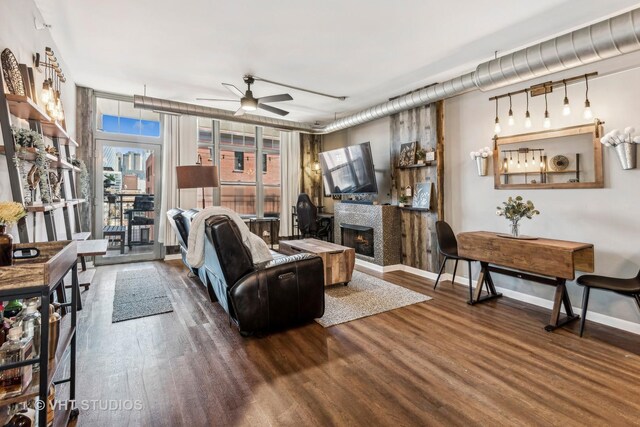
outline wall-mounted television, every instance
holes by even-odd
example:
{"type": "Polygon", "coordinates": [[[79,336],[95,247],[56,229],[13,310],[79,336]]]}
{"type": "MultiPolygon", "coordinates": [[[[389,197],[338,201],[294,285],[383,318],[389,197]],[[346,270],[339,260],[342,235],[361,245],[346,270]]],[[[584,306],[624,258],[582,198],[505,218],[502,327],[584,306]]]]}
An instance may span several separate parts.
{"type": "Polygon", "coordinates": [[[376,193],[378,192],[373,161],[371,151],[370,142],[346,147],[320,153],[320,161],[322,169],[325,196],[341,194],[353,194],[376,193]]]}

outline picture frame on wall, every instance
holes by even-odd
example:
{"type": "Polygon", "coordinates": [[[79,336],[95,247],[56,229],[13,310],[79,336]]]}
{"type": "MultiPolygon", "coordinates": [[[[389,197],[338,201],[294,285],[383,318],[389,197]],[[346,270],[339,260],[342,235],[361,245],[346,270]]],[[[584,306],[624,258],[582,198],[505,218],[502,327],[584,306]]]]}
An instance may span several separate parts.
{"type": "Polygon", "coordinates": [[[413,142],[407,143],[402,144],[400,148],[399,162],[399,166],[403,167],[404,166],[409,166],[415,164],[416,158],[417,142],[413,142]]]}
{"type": "Polygon", "coordinates": [[[431,209],[431,202],[432,182],[427,182],[425,183],[420,183],[416,184],[415,189],[415,194],[413,198],[413,203],[412,208],[431,209]]]}

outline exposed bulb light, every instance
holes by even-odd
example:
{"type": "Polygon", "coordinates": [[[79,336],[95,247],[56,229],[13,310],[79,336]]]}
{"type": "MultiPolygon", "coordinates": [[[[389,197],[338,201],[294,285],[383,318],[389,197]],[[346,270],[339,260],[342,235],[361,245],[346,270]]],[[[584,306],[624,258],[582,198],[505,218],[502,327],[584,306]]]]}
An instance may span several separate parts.
{"type": "Polygon", "coordinates": [[[495,99],[496,103],[496,113],[495,120],[494,133],[497,135],[502,131],[499,121],[498,112],[498,98],[495,99]]]}
{"type": "Polygon", "coordinates": [[[49,84],[48,79],[45,79],[43,83],[41,95],[40,99],[44,105],[48,104],[49,101],[51,97],[51,92],[49,84]]]}
{"type": "Polygon", "coordinates": [[[566,82],[567,81],[563,80],[564,88],[564,97],[562,113],[565,116],[569,116],[571,113],[571,109],[569,104],[569,100],[567,94],[567,87],[566,82]]]}
{"type": "Polygon", "coordinates": [[[509,164],[512,165],[514,164],[512,156],[512,154],[510,151],[509,156],[510,154],[509,164]]]}
{"type": "Polygon", "coordinates": [[[583,113],[583,117],[585,120],[589,120],[593,118],[593,114],[591,109],[590,102],[588,98],[588,92],[589,88],[588,83],[588,75],[585,75],[585,84],[586,88],[585,93],[585,107],[583,113]]]}
{"type": "Polygon", "coordinates": [[[506,171],[508,170],[508,161],[506,157],[505,157],[503,161],[503,170],[506,171]]]}
{"type": "Polygon", "coordinates": [[[526,109],[524,125],[526,129],[531,128],[532,124],[530,116],[529,107],[529,91],[525,89],[526,99],[526,109]]]}
{"type": "Polygon", "coordinates": [[[509,100],[509,105],[508,120],[508,124],[509,126],[513,126],[515,124],[515,120],[513,115],[512,106],[512,99],[511,94],[508,94],[509,100]]]}
{"type": "Polygon", "coordinates": [[[551,121],[549,116],[547,100],[547,89],[545,85],[544,89],[545,91],[544,96],[545,94],[545,109],[543,125],[544,128],[547,129],[551,127],[551,121]]]}
{"type": "Polygon", "coordinates": [[[517,168],[521,168],[520,159],[520,153],[518,153],[517,168]]]}
{"type": "Polygon", "coordinates": [[[528,164],[527,155],[525,152],[525,161],[524,165],[525,169],[528,168],[528,164]]]}

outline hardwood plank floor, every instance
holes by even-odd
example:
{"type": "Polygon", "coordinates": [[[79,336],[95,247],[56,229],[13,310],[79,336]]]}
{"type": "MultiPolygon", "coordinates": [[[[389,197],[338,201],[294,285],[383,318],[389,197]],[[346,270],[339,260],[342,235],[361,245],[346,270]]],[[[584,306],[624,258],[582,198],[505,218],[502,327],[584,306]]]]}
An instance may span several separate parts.
{"type": "Polygon", "coordinates": [[[578,338],[575,327],[548,333],[542,329],[549,319],[549,311],[505,298],[473,307],[466,304],[467,290],[444,282],[434,293],[431,281],[403,272],[380,274],[362,270],[435,299],[326,329],[315,323],[260,338],[241,338],[219,305],[210,303],[204,289],[187,276],[187,270],[177,261],[99,267],[91,289],[83,293],[84,309],[79,315],[77,400],[140,400],[143,410],[120,411],[82,410],[77,425],[103,426],[310,425],[640,425],[640,337],[589,322],[584,339],[578,338]],[[169,280],[173,313],[111,324],[113,290],[117,271],[153,267],[169,280]]]}

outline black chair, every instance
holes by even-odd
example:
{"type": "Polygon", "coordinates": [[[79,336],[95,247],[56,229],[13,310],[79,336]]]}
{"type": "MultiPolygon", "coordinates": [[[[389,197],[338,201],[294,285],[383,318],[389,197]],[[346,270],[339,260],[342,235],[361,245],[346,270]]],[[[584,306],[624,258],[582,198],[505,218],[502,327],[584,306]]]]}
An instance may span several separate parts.
{"type": "Polygon", "coordinates": [[[298,223],[298,228],[303,237],[311,237],[328,239],[330,234],[331,222],[328,218],[323,218],[319,219],[317,215],[318,211],[317,208],[306,193],[301,193],[298,198],[296,206],[296,211],[298,223]]]}
{"type": "Polygon", "coordinates": [[[583,295],[582,316],[580,326],[580,337],[582,337],[584,329],[590,293],[590,289],[592,288],[610,291],[623,295],[633,297],[640,309],[640,270],[635,278],[625,279],[594,275],[584,275],[578,278],[577,283],[585,287],[583,295]]]}
{"type": "Polygon", "coordinates": [[[473,296],[471,272],[471,262],[476,260],[474,260],[462,257],[458,255],[458,248],[456,236],[448,223],[444,221],[436,221],[436,233],[438,250],[444,257],[434,286],[434,290],[436,289],[447,260],[451,259],[455,261],[452,280],[452,284],[455,283],[455,278],[458,262],[460,260],[468,262],[469,268],[469,293],[470,297],[469,302],[473,301],[473,296]]]}

